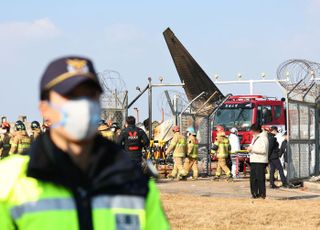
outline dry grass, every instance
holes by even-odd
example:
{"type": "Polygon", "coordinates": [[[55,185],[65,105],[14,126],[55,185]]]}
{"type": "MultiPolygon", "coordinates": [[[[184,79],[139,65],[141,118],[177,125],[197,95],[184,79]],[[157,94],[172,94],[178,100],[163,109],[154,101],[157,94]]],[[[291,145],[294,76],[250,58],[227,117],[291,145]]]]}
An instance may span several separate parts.
{"type": "Polygon", "coordinates": [[[310,229],[320,229],[320,202],[308,200],[287,200],[283,201],[275,200],[256,200],[236,198],[221,198],[203,197],[192,195],[162,193],[162,200],[166,213],[173,229],[222,229],[226,230],[237,229],[310,229]]]}

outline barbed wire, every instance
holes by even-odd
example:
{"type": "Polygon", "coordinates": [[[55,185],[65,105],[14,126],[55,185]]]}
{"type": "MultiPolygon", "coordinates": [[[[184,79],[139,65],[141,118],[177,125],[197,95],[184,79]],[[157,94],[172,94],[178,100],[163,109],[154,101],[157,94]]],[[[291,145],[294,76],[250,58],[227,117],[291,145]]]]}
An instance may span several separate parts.
{"type": "Polygon", "coordinates": [[[101,97],[101,104],[102,108],[123,109],[125,105],[124,106],[124,102],[127,96],[127,92],[126,85],[119,72],[112,70],[107,69],[102,72],[99,72],[98,75],[99,80],[102,86],[104,91],[101,97]]]}
{"type": "Polygon", "coordinates": [[[319,92],[319,88],[314,79],[320,76],[320,64],[315,62],[304,59],[290,59],[280,64],[277,70],[277,78],[280,80],[288,80],[286,81],[280,81],[281,86],[285,88],[288,92],[292,90],[297,95],[302,95],[310,89],[309,95],[314,98],[318,96],[319,92]],[[299,85],[296,84],[301,81],[299,85]]]}

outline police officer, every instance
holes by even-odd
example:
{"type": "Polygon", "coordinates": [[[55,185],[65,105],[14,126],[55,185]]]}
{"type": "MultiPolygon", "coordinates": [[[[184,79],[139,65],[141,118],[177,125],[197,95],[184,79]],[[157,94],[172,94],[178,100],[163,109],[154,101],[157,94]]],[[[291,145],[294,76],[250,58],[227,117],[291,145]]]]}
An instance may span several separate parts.
{"type": "Polygon", "coordinates": [[[10,129],[10,124],[7,122],[3,122],[1,125],[0,143],[0,159],[5,157],[9,155],[10,148],[11,146],[10,141],[12,137],[11,138],[10,129]]]}
{"type": "Polygon", "coordinates": [[[149,140],[147,136],[144,131],[140,128],[136,127],[135,122],[135,118],[132,116],[128,116],[126,120],[126,122],[127,128],[123,129],[120,134],[118,140],[117,138],[117,143],[123,147],[126,151],[130,153],[130,157],[136,164],[141,165],[142,161],[142,148],[149,146],[149,140]]]}
{"type": "Polygon", "coordinates": [[[187,156],[185,160],[184,165],[185,173],[188,174],[191,168],[193,172],[193,176],[192,178],[193,180],[197,180],[198,178],[198,141],[196,137],[196,133],[193,127],[189,127],[187,130],[187,156]]]}
{"type": "Polygon", "coordinates": [[[174,135],[167,150],[165,154],[167,155],[171,152],[173,151],[174,165],[171,175],[169,175],[169,178],[176,178],[176,176],[179,180],[184,179],[187,174],[184,169],[183,166],[183,161],[186,155],[186,138],[180,132],[180,127],[175,125],[172,129],[174,135]]]}
{"type": "Polygon", "coordinates": [[[78,229],[82,230],[103,229],[152,229],[155,225],[159,229],[168,229],[169,225],[162,209],[155,183],[144,176],[140,168],[136,167],[127,157],[127,153],[123,151],[115,144],[102,138],[97,132],[97,127],[100,113],[99,98],[102,90],[91,61],[82,57],[70,56],[57,59],[50,63],[42,77],[40,86],[41,94],[41,99],[39,107],[43,117],[49,120],[52,124],[49,132],[41,134],[33,143],[26,155],[14,155],[0,162],[0,229],[27,229],[31,230],[46,229],[57,229],[61,230],[78,229]]]}
{"type": "Polygon", "coordinates": [[[33,121],[31,122],[31,126],[32,134],[30,136],[32,142],[40,135],[42,131],[41,130],[41,126],[39,122],[37,121],[33,121]]]}
{"type": "Polygon", "coordinates": [[[19,120],[15,123],[15,134],[13,138],[11,140],[11,147],[9,153],[9,155],[16,154],[21,154],[30,147],[31,142],[31,138],[28,135],[26,131],[26,128],[23,122],[19,120]]]}
{"type": "Polygon", "coordinates": [[[216,172],[214,180],[215,179],[219,179],[221,175],[221,174],[222,169],[225,173],[228,180],[231,176],[231,174],[230,170],[227,165],[226,161],[229,156],[230,147],[228,138],[226,137],[224,129],[222,126],[218,125],[216,128],[217,134],[217,136],[212,148],[216,152],[218,160],[216,172]]]}

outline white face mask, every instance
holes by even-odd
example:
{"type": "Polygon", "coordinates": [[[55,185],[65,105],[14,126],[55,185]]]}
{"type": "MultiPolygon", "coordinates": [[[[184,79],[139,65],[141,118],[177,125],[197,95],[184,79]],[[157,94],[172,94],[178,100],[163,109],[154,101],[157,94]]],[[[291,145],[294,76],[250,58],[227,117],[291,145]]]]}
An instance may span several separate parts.
{"type": "MultiPolygon", "coordinates": [[[[93,137],[96,134],[99,121],[100,121],[100,106],[99,102],[85,98],[80,98],[82,99],[70,100],[58,109],[61,114],[61,120],[50,127],[54,128],[62,126],[72,139],[79,141],[89,139],[93,137]]],[[[54,104],[52,107],[57,108],[54,104]]]]}

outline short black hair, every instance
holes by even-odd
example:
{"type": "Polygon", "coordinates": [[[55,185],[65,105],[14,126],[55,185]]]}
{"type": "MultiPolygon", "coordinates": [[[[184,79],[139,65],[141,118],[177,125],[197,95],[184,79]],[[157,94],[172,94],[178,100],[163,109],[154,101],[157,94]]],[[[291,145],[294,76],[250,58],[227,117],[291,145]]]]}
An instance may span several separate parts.
{"type": "Polygon", "coordinates": [[[253,124],[252,126],[251,124],[250,130],[256,132],[262,132],[262,130],[261,125],[257,124],[253,124]]]}
{"type": "Polygon", "coordinates": [[[135,117],[131,116],[128,116],[126,120],[126,121],[128,125],[135,125],[136,119],[135,121],[135,117]]]}
{"type": "Polygon", "coordinates": [[[272,126],[270,129],[270,131],[274,131],[278,132],[278,128],[276,126],[272,126]]]}

